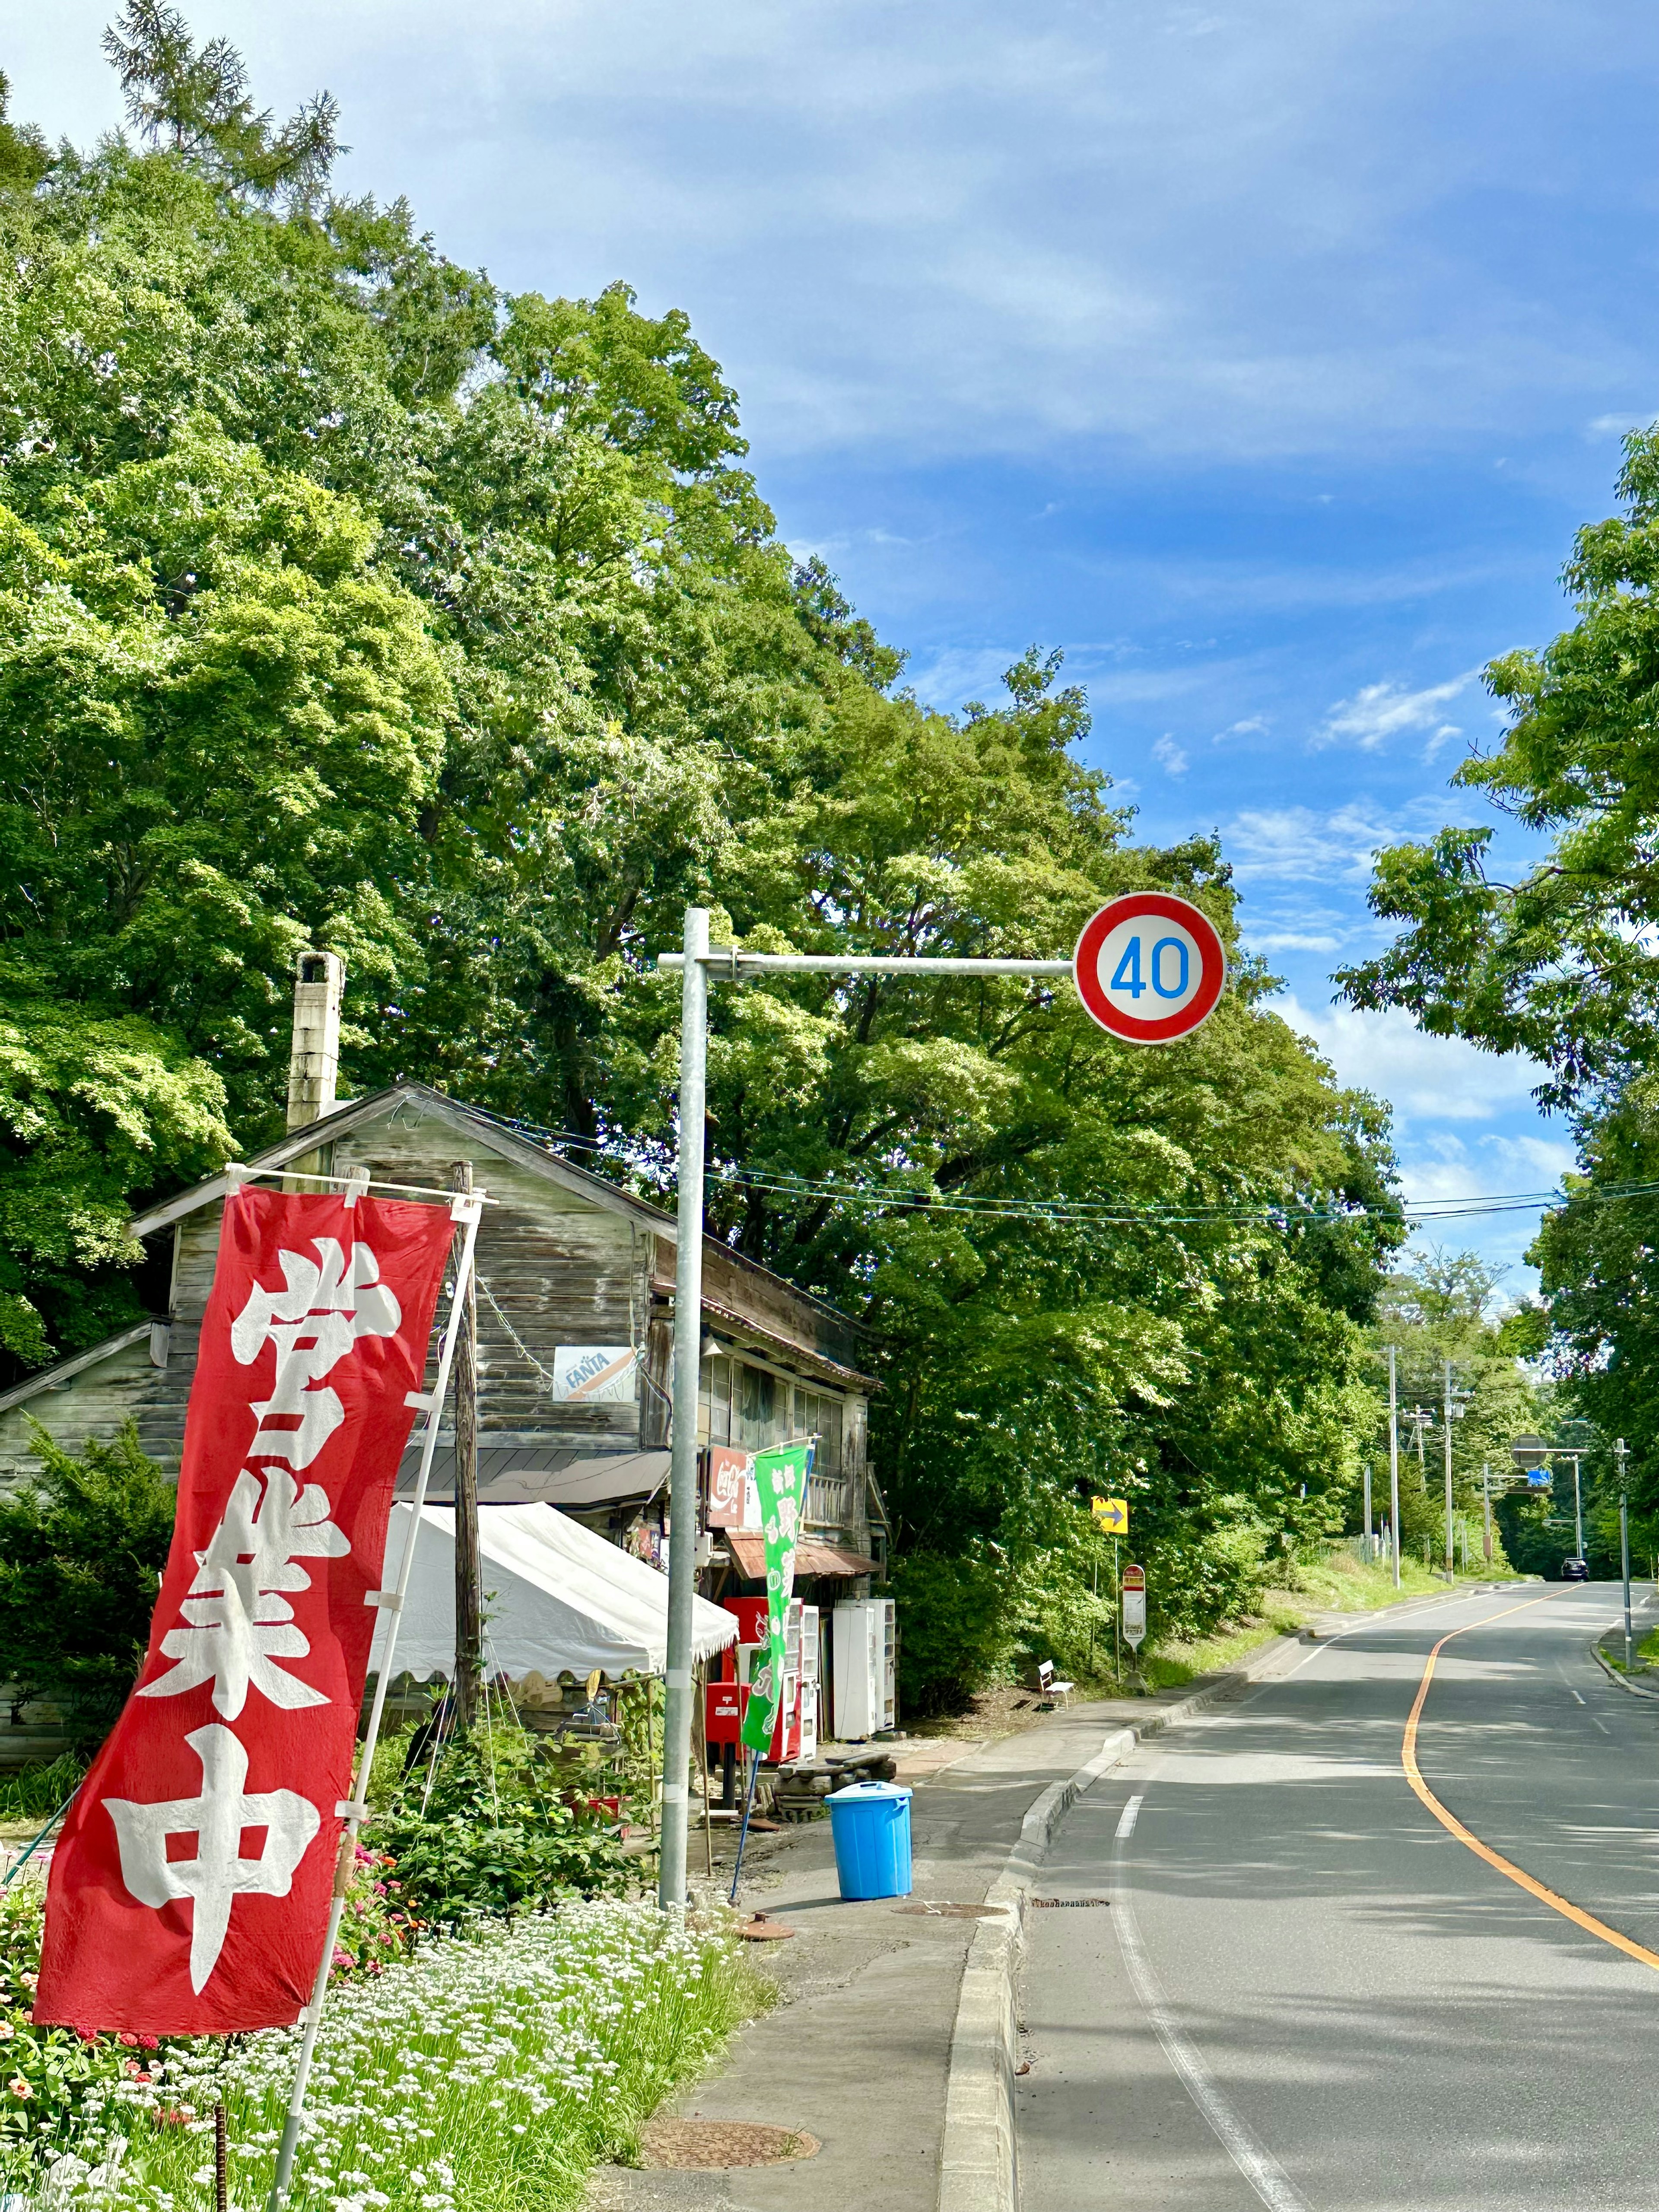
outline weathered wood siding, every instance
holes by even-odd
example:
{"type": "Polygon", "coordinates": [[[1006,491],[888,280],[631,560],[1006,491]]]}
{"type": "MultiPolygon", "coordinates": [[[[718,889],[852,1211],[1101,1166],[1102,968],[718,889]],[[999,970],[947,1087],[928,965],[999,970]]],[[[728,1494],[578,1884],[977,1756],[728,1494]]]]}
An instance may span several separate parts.
{"type": "Polygon", "coordinates": [[[550,1445],[602,1449],[634,1447],[639,1440],[641,1407],[626,1404],[573,1406],[553,1400],[550,1382],[556,1349],[561,1346],[645,1344],[648,1315],[648,1261],[653,1239],[624,1219],[404,1103],[389,1119],[335,1146],[334,1173],[367,1165],[374,1179],[447,1187],[455,1162],[470,1160],[476,1186],[497,1202],[484,1206],[477,1249],[480,1430],[482,1433],[534,1434],[550,1445]]]}
{"type": "Polygon", "coordinates": [[[108,1440],[131,1414],[139,1415],[142,1436],[149,1400],[161,1376],[152,1362],[147,1340],[141,1340],[70,1377],[61,1388],[40,1390],[21,1405],[0,1413],[0,1492],[13,1486],[21,1473],[35,1471],[40,1464],[31,1440],[30,1416],[69,1450],[78,1453],[90,1436],[108,1440]]]}
{"type": "MultiPolygon", "coordinates": [[[[668,1441],[668,1395],[672,1385],[673,1243],[654,1224],[556,1180],[534,1160],[506,1156],[487,1141],[476,1122],[458,1128],[450,1113],[404,1095],[380,1117],[336,1138],[325,1164],[336,1174],[366,1166],[376,1181],[447,1188],[458,1160],[471,1161],[475,1185],[489,1194],[477,1240],[479,1412],[482,1437],[582,1451],[659,1447],[668,1441]],[[553,1358],[559,1346],[634,1344],[643,1355],[637,1403],[571,1407],[551,1397],[553,1358]]],[[[173,1230],[173,1322],[166,1368],[154,1366],[143,1340],[0,1416],[0,1486],[35,1464],[27,1440],[29,1412],[73,1449],[134,1415],[145,1450],[176,1474],[202,1322],[216,1259],[221,1207],[216,1201],[181,1218],[173,1230]]],[[[765,1339],[764,1355],[788,1365],[790,1346],[852,1370],[859,1365],[858,1334],[843,1316],[710,1242],[704,1248],[704,1283],[710,1308],[740,1316],[765,1339]]],[[[844,1401],[842,1470],[846,1479],[846,1539],[864,1545],[866,1417],[864,1398],[819,1376],[810,1387],[835,1389],[844,1401]]]]}

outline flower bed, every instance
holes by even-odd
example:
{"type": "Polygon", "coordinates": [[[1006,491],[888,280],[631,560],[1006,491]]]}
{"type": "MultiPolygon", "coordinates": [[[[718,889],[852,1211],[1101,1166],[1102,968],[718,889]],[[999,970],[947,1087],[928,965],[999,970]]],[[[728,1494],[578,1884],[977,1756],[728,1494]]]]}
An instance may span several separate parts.
{"type": "MultiPolygon", "coordinates": [[[[687,1924],[647,1905],[597,1899],[427,1942],[410,1961],[378,1977],[346,1981],[330,1996],[291,2200],[295,2212],[533,2212],[577,2204],[586,2171],[599,2159],[634,2157],[641,2124],[676,2082],[700,2071],[728,2031],[755,2008],[757,1984],[726,1926],[687,1924]]],[[[203,2212],[213,2203],[211,2108],[223,2096],[233,2153],[232,2201],[252,2212],[265,2197],[291,2081],[298,2030],[273,2030],[227,2042],[174,2043],[156,2052],[125,2052],[76,2099],[73,2133],[58,2136],[74,2156],[54,2169],[60,2201],[137,2212],[203,2212]]]]}

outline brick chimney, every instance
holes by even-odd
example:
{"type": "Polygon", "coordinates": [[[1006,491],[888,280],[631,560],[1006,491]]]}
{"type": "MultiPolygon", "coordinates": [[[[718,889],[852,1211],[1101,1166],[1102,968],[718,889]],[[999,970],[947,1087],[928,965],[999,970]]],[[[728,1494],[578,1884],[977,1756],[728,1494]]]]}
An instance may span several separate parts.
{"type": "Polygon", "coordinates": [[[292,1042],[288,1090],[287,1127],[291,1132],[329,1115],[335,1109],[339,1042],[340,1012],[344,975],[343,962],[331,951],[305,951],[297,957],[292,1042]]]}

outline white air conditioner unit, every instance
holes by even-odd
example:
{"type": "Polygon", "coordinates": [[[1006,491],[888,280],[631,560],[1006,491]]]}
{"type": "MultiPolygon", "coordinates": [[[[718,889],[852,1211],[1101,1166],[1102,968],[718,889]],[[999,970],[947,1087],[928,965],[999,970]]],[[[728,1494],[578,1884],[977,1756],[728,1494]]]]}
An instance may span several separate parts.
{"type": "Polygon", "coordinates": [[[842,1741],[865,1739],[896,1725],[896,1612],[891,1598],[850,1600],[836,1604],[833,1617],[834,1734],[842,1741]]]}

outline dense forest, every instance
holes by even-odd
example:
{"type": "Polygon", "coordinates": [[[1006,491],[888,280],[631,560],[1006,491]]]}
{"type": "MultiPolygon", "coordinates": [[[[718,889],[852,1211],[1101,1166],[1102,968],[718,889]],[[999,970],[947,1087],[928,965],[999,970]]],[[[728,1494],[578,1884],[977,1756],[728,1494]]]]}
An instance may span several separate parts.
{"type": "Polygon", "coordinates": [[[347,964],[346,1088],[416,1077],[490,1109],[659,1197],[672,1176],[678,984],[653,970],[694,900],[750,948],[1052,956],[1108,894],[1154,884],[1196,900],[1229,942],[1233,979],[1218,1012],[1190,1042],[1137,1052],[1097,1030],[1066,992],[1024,983],[797,979],[718,994],[710,1073],[711,1204],[715,1233],[860,1317],[882,1383],[872,1446],[897,1534],[913,1691],[925,1698],[995,1662],[1035,1625],[1064,1665],[1100,1620],[1088,1493],[1127,1493],[1158,1624],[1196,1629],[1245,1607],[1271,1566],[1352,1519],[1359,1460],[1376,1448],[1377,1304],[1402,1227],[1384,1109],[1349,1091],[1270,1008],[1273,979],[1239,950],[1235,887],[1217,841],[1149,847],[1083,751],[1090,714],[1054,654],[1032,648],[987,702],[936,711],[818,561],[793,559],[755,481],[734,393],[680,313],[647,313],[622,281],[590,300],[506,292],[444,257],[409,206],[335,192],[338,117],[324,96],[282,125],[256,108],[237,55],[154,0],[133,0],[106,43],[127,98],[130,130],[81,151],[7,118],[0,133],[0,1354],[12,1376],[100,1337],[139,1310],[129,1208],[281,1128],[294,956],[326,945],[347,964]]]}

